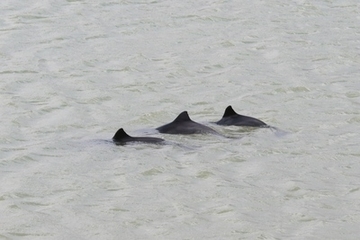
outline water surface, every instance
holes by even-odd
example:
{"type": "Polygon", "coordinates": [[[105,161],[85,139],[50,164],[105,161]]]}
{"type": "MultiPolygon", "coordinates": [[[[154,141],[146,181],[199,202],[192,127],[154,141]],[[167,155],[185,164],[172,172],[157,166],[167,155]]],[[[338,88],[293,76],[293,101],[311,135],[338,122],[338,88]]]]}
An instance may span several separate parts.
{"type": "Polygon", "coordinates": [[[358,239],[360,219],[359,152],[360,94],[360,43],[359,4],[356,0],[282,1],[147,1],[34,1],[26,2],[5,0],[0,3],[0,96],[1,100],[0,155],[0,238],[7,239],[117,239],[194,239],[358,239]],[[185,136],[162,135],[151,130],[171,121],[185,109],[193,120],[203,123],[232,138],[207,135],[185,136]],[[231,104],[238,113],[255,117],[290,133],[280,137],[268,129],[254,129],[216,126],[209,123],[220,119],[225,108],[231,104]],[[131,135],[161,137],[172,143],[165,145],[136,144],[125,146],[117,146],[108,141],[121,126],[131,135]]]}

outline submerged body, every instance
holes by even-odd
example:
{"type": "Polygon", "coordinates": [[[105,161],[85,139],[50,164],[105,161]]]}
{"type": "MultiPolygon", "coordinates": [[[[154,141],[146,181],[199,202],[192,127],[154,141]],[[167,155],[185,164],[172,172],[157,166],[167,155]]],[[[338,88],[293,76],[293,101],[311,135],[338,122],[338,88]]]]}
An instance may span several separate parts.
{"type": "Polygon", "coordinates": [[[228,106],[225,111],[223,117],[215,124],[228,126],[232,125],[239,126],[260,127],[269,127],[266,123],[258,119],[251,117],[238,114],[233,110],[231,106],[228,106]]]}
{"type": "Polygon", "coordinates": [[[120,128],[115,134],[113,138],[112,138],[114,143],[118,145],[124,145],[131,142],[136,142],[149,143],[156,144],[164,142],[164,139],[160,138],[150,137],[133,137],[128,135],[123,129],[124,128],[120,128]]]}
{"type": "Polygon", "coordinates": [[[191,120],[186,110],[185,112],[180,113],[176,119],[172,122],[156,128],[160,133],[173,134],[200,134],[207,133],[218,134],[215,130],[211,129],[211,128],[191,120]]]}

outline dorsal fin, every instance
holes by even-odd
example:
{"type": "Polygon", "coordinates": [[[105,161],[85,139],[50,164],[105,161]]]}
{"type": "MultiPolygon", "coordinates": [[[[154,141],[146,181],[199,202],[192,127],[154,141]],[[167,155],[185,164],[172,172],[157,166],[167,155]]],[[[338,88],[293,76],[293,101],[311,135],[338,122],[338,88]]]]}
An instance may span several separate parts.
{"type": "Polygon", "coordinates": [[[225,117],[229,117],[234,115],[238,115],[233,109],[230,104],[226,109],[224,113],[223,118],[225,117]]]}
{"type": "Polygon", "coordinates": [[[115,134],[113,138],[113,140],[117,141],[121,141],[119,140],[126,138],[130,138],[132,137],[128,135],[123,129],[124,128],[120,128],[115,134]]]}
{"type": "Polygon", "coordinates": [[[180,122],[191,121],[190,117],[189,116],[187,111],[184,111],[178,115],[178,117],[173,121],[176,122],[180,122]]]}

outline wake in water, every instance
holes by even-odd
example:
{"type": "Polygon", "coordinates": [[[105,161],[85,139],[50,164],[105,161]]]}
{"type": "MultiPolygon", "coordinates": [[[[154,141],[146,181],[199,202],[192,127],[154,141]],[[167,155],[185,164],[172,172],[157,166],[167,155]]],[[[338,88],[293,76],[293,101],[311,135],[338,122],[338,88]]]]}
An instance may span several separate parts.
{"type": "Polygon", "coordinates": [[[285,131],[276,127],[270,126],[269,125],[269,129],[273,132],[274,132],[274,134],[278,137],[283,137],[291,133],[286,131],[285,131]]]}

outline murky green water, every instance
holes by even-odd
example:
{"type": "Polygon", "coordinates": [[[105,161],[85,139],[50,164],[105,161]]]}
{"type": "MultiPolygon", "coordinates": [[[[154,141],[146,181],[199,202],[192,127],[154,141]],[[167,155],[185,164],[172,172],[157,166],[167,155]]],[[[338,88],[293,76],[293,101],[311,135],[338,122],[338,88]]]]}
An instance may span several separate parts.
{"type": "Polygon", "coordinates": [[[360,212],[359,160],[360,86],[359,3],[355,1],[272,1],[181,1],[107,1],[101,3],[84,1],[1,1],[0,6],[0,96],[1,100],[0,169],[0,237],[6,239],[273,239],[356,239],[359,234],[360,212]],[[183,110],[188,111],[192,119],[205,124],[232,138],[208,135],[184,136],[163,135],[150,130],[173,120],[183,110]],[[216,126],[209,123],[220,119],[225,108],[231,104],[238,113],[255,117],[290,133],[282,137],[267,129],[246,129],[216,126]],[[120,126],[133,136],[148,135],[165,138],[171,144],[115,146],[109,141],[120,126]]]}

